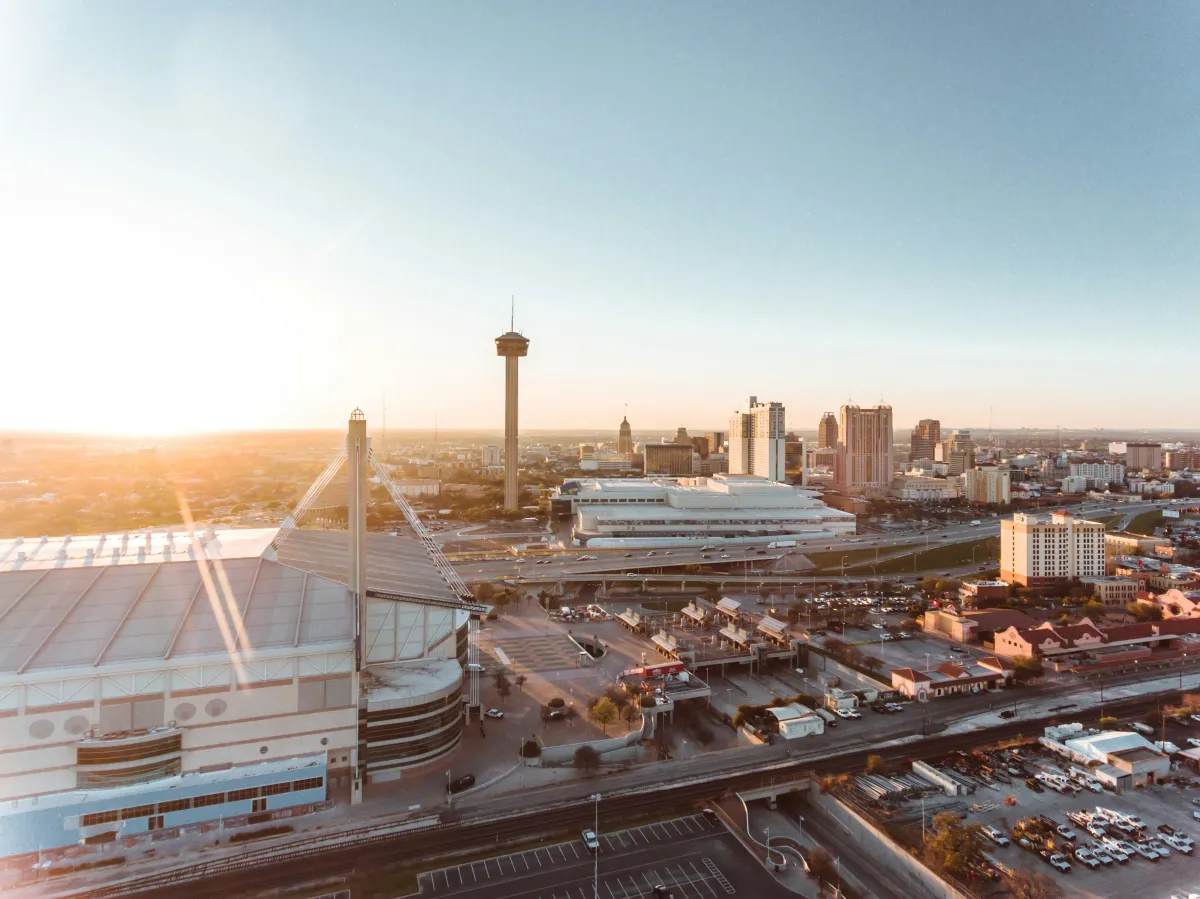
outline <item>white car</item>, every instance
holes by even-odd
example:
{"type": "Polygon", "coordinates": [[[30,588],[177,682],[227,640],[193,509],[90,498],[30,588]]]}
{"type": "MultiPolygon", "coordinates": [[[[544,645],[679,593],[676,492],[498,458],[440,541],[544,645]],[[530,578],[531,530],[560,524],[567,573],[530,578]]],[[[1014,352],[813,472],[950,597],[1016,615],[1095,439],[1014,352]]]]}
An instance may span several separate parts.
{"type": "Polygon", "coordinates": [[[503,712],[494,708],[486,710],[485,715],[486,717],[494,719],[501,719],[505,716],[503,712]]]}
{"type": "Polygon", "coordinates": [[[847,710],[847,717],[851,719],[861,719],[862,715],[856,711],[851,709],[852,710],[847,710]]]}
{"type": "Polygon", "coordinates": [[[994,827],[988,826],[982,827],[982,832],[998,846],[1003,847],[1009,845],[1010,841],[1001,831],[994,827]]]}
{"type": "Polygon", "coordinates": [[[581,838],[589,852],[598,852],[600,847],[597,836],[591,829],[584,829],[581,834],[581,838]]]}
{"type": "Polygon", "coordinates": [[[834,711],[837,716],[844,719],[849,719],[851,716],[847,709],[838,708],[834,710],[834,711]]]}

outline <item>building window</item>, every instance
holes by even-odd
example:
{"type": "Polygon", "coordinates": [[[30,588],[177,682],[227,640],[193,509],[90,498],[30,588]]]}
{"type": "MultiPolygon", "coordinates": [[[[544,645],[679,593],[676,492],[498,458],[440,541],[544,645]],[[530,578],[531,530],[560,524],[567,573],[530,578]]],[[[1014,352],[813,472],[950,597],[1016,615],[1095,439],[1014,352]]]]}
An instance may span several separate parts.
{"type": "Polygon", "coordinates": [[[157,803],[157,810],[159,815],[186,810],[192,808],[193,799],[189,798],[157,803]]]}
{"type": "Polygon", "coordinates": [[[145,805],[122,809],[120,813],[122,820],[127,820],[144,817],[148,817],[154,814],[155,810],[154,805],[145,805]]]}
{"type": "Polygon", "coordinates": [[[278,783],[265,785],[262,788],[262,795],[264,796],[284,794],[290,792],[293,788],[293,784],[289,782],[278,783]]]}
{"type": "Polygon", "coordinates": [[[88,827],[120,820],[120,810],[115,809],[101,812],[86,814],[81,817],[81,827],[88,827]]]}
{"type": "Polygon", "coordinates": [[[259,795],[259,788],[255,787],[231,791],[228,794],[228,802],[243,801],[247,799],[256,799],[259,795]]]}
{"type": "Polygon", "coordinates": [[[222,804],[226,801],[226,797],[224,793],[218,793],[214,794],[210,794],[197,797],[193,800],[194,807],[198,808],[222,804]]]}

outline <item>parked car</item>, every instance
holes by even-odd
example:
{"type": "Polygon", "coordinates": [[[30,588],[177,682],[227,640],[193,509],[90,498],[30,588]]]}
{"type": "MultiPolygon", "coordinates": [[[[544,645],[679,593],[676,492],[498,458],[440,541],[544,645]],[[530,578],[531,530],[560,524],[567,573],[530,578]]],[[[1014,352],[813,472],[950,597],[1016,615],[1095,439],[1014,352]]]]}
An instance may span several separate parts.
{"type": "Polygon", "coordinates": [[[597,836],[593,830],[589,829],[584,829],[581,834],[581,838],[589,852],[595,853],[599,852],[600,846],[597,836]]]}
{"type": "Polygon", "coordinates": [[[485,712],[486,717],[494,719],[501,719],[504,717],[504,713],[498,709],[492,708],[485,712]]]}
{"type": "Polygon", "coordinates": [[[984,826],[981,831],[998,846],[1003,847],[1010,845],[1010,840],[1000,831],[996,827],[984,826]]]}

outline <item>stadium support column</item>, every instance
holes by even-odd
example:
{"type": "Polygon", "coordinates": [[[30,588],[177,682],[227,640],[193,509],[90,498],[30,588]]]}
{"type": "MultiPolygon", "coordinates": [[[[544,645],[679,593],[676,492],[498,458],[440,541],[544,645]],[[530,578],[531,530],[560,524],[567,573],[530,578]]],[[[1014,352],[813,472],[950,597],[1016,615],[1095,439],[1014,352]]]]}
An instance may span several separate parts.
{"type": "Polygon", "coordinates": [[[361,669],[365,663],[363,639],[366,613],[365,598],[366,584],[365,580],[366,562],[365,555],[366,511],[369,494],[367,475],[369,464],[369,440],[367,436],[365,415],[356,408],[350,416],[347,441],[348,479],[348,532],[349,538],[348,587],[355,599],[356,617],[356,647],[357,667],[361,669]]]}
{"type": "MultiPolygon", "coordinates": [[[[354,602],[355,616],[355,681],[365,665],[366,589],[366,559],[365,555],[366,511],[369,496],[367,474],[369,463],[369,442],[364,414],[357,407],[351,414],[348,424],[347,449],[348,500],[347,509],[348,547],[348,572],[347,585],[354,602]]],[[[362,801],[362,782],[363,760],[358,757],[356,748],[353,769],[351,801],[355,805],[362,801]]],[[[361,688],[358,692],[358,701],[362,703],[361,688]]]]}
{"type": "Polygon", "coordinates": [[[495,339],[498,355],[506,359],[504,482],[504,509],[516,510],[518,506],[519,491],[518,478],[518,360],[527,355],[529,340],[513,330],[495,339]]]}

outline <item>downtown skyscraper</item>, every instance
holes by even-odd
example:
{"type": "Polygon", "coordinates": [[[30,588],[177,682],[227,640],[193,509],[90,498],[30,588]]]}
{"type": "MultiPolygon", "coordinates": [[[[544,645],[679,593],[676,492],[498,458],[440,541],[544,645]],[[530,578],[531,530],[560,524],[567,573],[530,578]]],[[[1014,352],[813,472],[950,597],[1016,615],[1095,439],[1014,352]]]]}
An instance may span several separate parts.
{"type": "Polygon", "coordinates": [[[759,403],[754,395],[747,400],[748,412],[735,412],[731,419],[728,439],[729,447],[729,473],[734,474],[750,474],[781,482],[786,481],[786,440],[785,411],[783,405],[777,402],[759,403]]]}
{"type": "Polygon", "coordinates": [[[856,405],[843,405],[840,410],[839,439],[835,473],[836,484],[845,494],[885,497],[890,491],[893,474],[893,431],[892,408],[885,405],[869,408],[861,408],[856,405]]]}

